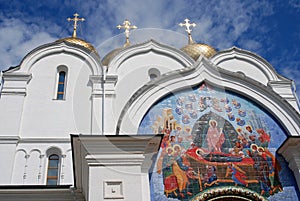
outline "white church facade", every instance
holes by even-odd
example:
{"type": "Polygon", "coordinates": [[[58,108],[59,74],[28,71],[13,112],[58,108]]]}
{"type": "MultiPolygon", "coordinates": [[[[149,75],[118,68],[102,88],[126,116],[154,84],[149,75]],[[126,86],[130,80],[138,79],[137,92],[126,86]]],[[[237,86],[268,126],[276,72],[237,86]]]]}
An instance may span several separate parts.
{"type": "Polygon", "coordinates": [[[76,200],[80,201],[119,200],[133,201],[186,200],[298,200],[300,184],[300,120],[299,103],[295,94],[293,82],[277,73],[269,63],[257,54],[235,47],[229,49],[217,51],[211,46],[194,42],[191,37],[190,23],[187,19],[183,25],[187,27],[189,42],[184,48],[178,49],[151,39],[142,43],[129,45],[128,30],[135,27],[124,22],[126,37],[125,45],[102,57],[91,44],[74,36],[37,47],[25,56],[19,66],[3,71],[2,78],[3,83],[0,100],[0,169],[2,173],[0,181],[0,200],[76,200]]]}

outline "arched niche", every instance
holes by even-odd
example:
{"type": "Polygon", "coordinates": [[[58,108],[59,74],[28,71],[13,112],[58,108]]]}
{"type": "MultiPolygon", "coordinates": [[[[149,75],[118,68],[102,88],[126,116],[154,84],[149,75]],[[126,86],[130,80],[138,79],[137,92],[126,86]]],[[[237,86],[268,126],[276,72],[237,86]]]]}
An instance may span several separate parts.
{"type": "Polygon", "coordinates": [[[298,199],[297,194],[297,184],[292,172],[285,161],[277,153],[278,149],[289,135],[284,125],[260,104],[247,97],[226,88],[219,88],[206,82],[202,82],[199,84],[188,88],[175,91],[157,101],[150,107],[140,123],[138,133],[143,134],[154,134],[163,133],[164,137],[151,177],[150,183],[154,186],[152,193],[156,200],[167,198],[195,200],[229,200],[234,198],[238,200],[254,200],[250,198],[237,195],[227,195],[224,190],[222,195],[211,198],[200,199],[203,193],[214,189],[220,186],[229,189],[236,187],[255,192],[255,195],[262,195],[265,200],[279,194],[290,193],[283,188],[293,188],[294,199],[298,199]],[[293,178],[290,183],[286,183],[285,177],[293,178]]]}

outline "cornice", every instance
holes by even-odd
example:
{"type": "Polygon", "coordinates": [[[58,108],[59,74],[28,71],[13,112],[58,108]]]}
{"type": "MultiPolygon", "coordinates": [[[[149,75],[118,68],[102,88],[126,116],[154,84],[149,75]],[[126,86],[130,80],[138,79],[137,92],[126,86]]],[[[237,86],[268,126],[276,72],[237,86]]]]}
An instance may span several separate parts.
{"type": "Polygon", "coordinates": [[[117,70],[121,64],[129,58],[133,57],[133,56],[145,53],[150,51],[157,52],[161,54],[169,56],[169,57],[174,59],[186,67],[192,65],[195,61],[187,55],[185,53],[178,49],[161,43],[156,42],[156,41],[152,39],[143,43],[132,45],[128,47],[123,49],[114,56],[108,65],[108,74],[116,74],[117,70]]]}

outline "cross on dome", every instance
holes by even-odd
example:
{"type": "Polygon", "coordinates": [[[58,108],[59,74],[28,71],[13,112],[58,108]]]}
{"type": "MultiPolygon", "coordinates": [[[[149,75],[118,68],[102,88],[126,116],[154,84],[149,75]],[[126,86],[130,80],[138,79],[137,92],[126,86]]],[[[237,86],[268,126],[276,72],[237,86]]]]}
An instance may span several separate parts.
{"type": "Polygon", "coordinates": [[[83,21],[81,22],[85,21],[85,18],[78,18],[79,14],[77,13],[75,13],[74,16],[74,18],[67,18],[68,21],[71,22],[69,21],[74,21],[73,28],[73,33],[72,37],[76,38],[76,32],[78,24],[76,23],[79,21],[83,21]]]}
{"type": "Polygon", "coordinates": [[[186,27],[186,31],[188,34],[189,40],[189,44],[193,43],[192,37],[191,34],[192,29],[189,27],[194,27],[197,25],[194,23],[189,23],[190,20],[187,18],[183,21],[185,21],[185,23],[179,23],[179,26],[184,27],[182,26],[186,27]]]}
{"type": "Polygon", "coordinates": [[[129,33],[131,29],[135,29],[138,27],[133,25],[131,27],[131,25],[130,21],[126,19],[123,23],[123,25],[118,25],[117,28],[120,29],[125,29],[126,43],[125,42],[124,47],[126,47],[130,45],[129,38],[129,33]]]}

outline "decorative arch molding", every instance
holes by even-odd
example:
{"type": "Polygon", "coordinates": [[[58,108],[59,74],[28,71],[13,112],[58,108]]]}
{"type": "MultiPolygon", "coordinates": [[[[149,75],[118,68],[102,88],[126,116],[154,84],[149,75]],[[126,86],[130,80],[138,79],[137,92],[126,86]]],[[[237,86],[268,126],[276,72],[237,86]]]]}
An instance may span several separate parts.
{"type": "MultiPolygon", "coordinates": [[[[273,66],[264,59],[258,55],[252,52],[235,47],[226,50],[220,51],[215,55],[211,58],[211,62],[218,66],[223,66],[221,65],[227,62],[236,62],[236,60],[246,63],[247,63],[255,68],[257,68],[265,78],[266,80],[271,81],[289,81],[288,79],[282,76],[277,73],[273,66]]],[[[260,80],[256,80],[266,85],[268,83],[264,83],[260,80]]],[[[247,75],[246,71],[241,73],[243,73],[247,75]]]]}
{"type": "Polygon", "coordinates": [[[103,70],[100,60],[99,56],[95,53],[93,52],[89,52],[80,47],[67,45],[67,44],[63,42],[57,43],[59,42],[54,42],[37,47],[26,55],[21,62],[20,65],[12,69],[5,71],[8,72],[15,72],[13,71],[19,70],[19,72],[30,73],[32,67],[35,63],[41,59],[51,55],[59,54],[63,54],[62,53],[74,56],[84,61],[89,67],[93,74],[94,75],[101,75],[103,70]]]}
{"type": "Polygon", "coordinates": [[[22,152],[26,155],[24,156],[28,155],[27,151],[24,149],[18,149],[17,148],[16,153],[21,152],[22,152]]]}
{"type": "Polygon", "coordinates": [[[62,154],[62,150],[60,148],[53,146],[51,147],[49,147],[46,151],[46,156],[48,157],[53,154],[55,154],[61,156],[62,154]]]}
{"type": "Polygon", "coordinates": [[[14,165],[13,170],[12,181],[16,183],[17,184],[23,184],[26,179],[27,175],[27,168],[29,156],[30,156],[25,149],[17,149],[15,153],[14,160],[14,165]]]}
{"type": "Polygon", "coordinates": [[[181,65],[187,67],[193,65],[194,61],[180,50],[170,46],[159,43],[152,39],[148,41],[147,42],[135,45],[133,45],[120,51],[110,62],[108,66],[108,74],[117,74],[118,68],[127,60],[137,55],[143,54],[149,52],[156,52],[163,55],[168,56],[168,57],[173,59],[180,63],[181,65]]]}
{"type": "Polygon", "coordinates": [[[57,72],[62,71],[68,72],[68,67],[66,65],[62,64],[62,65],[57,66],[57,72]]]}
{"type": "Polygon", "coordinates": [[[294,136],[300,135],[300,117],[297,111],[284,99],[267,87],[247,77],[243,77],[238,73],[233,73],[222,69],[216,66],[204,57],[202,57],[198,62],[195,67],[185,68],[162,75],[161,78],[156,81],[148,83],[138,90],[131,98],[123,109],[118,119],[116,130],[117,134],[137,133],[139,125],[143,117],[152,105],[165,96],[173,92],[181,90],[191,86],[195,86],[203,82],[206,82],[214,86],[223,88],[239,94],[255,102],[264,108],[278,120],[289,135],[294,136]]]}
{"type": "Polygon", "coordinates": [[[41,150],[37,149],[33,149],[29,151],[31,152],[28,154],[34,153],[32,152],[36,152],[40,154],[41,155],[42,154],[41,150]]]}
{"type": "Polygon", "coordinates": [[[211,189],[206,190],[200,193],[190,200],[195,201],[267,201],[267,199],[255,192],[249,189],[244,188],[240,187],[230,187],[226,186],[228,187],[219,187],[211,189]]]}

